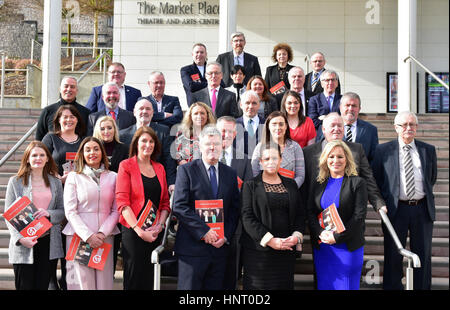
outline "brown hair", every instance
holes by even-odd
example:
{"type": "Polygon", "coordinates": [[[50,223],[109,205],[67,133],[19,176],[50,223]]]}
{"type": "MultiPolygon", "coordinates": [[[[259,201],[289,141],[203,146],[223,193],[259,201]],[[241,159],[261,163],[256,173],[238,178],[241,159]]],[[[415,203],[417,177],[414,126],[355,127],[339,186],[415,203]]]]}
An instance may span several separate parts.
{"type": "Polygon", "coordinates": [[[97,143],[101,149],[102,157],[101,163],[103,163],[105,169],[108,170],[109,168],[109,163],[105,149],[102,142],[98,139],[94,137],[86,137],[81,143],[78,149],[74,162],[76,166],[76,168],[75,172],[79,174],[80,173],[82,173],[84,168],[86,164],[84,156],[84,146],[89,142],[93,141],[97,143]]]}
{"type": "Polygon", "coordinates": [[[259,75],[253,75],[249,80],[246,87],[247,90],[251,90],[252,89],[251,86],[252,82],[256,79],[259,79],[262,83],[264,87],[264,92],[263,90],[262,98],[260,98],[260,100],[267,101],[269,100],[269,89],[267,84],[263,78],[259,75]]]}
{"type": "Polygon", "coordinates": [[[286,51],[288,55],[288,62],[291,62],[293,59],[293,52],[291,46],[286,43],[279,43],[274,46],[272,55],[271,57],[274,62],[277,62],[276,55],[278,50],[282,50],[281,49],[286,51]]]}
{"type": "Polygon", "coordinates": [[[269,128],[269,124],[271,120],[277,117],[283,117],[284,120],[286,124],[286,130],[284,136],[284,142],[286,142],[289,138],[290,140],[290,132],[287,117],[283,112],[279,111],[274,111],[268,116],[265,122],[263,133],[262,142],[268,144],[270,143],[272,139],[271,134],[269,128]]]}
{"type": "Polygon", "coordinates": [[[53,120],[54,130],[53,129],[54,134],[60,136],[61,132],[61,127],[59,121],[60,118],[63,112],[63,111],[68,110],[77,118],[77,124],[75,129],[75,133],[80,137],[84,136],[86,128],[85,125],[84,121],[81,117],[80,113],[79,112],[75,106],[71,104],[65,104],[60,106],[56,112],[53,120]]]}
{"type": "Polygon", "coordinates": [[[298,112],[298,116],[299,122],[297,127],[299,127],[304,123],[306,118],[303,114],[303,106],[302,101],[300,95],[295,91],[290,90],[286,91],[282,98],[280,111],[284,113],[287,117],[287,112],[286,110],[285,103],[288,97],[291,96],[295,98],[300,104],[300,108],[298,112]]]}
{"type": "Polygon", "coordinates": [[[161,143],[158,138],[155,132],[152,128],[145,126],[143,126],[136,130],[136,131],[132,139],[130,146],[129,153],[129,157],[137,156],[138,152],[138,142],[141,136],[146,133],[150,135],[154,141],[155,143],[154,149],[152,154],[151,156],[151,160],[155,161],[157,156],[160,154],[161,150],[161,143]]]}
{"type": "Polygon", "coordinates": [[[32,141],[27,147],[24,152],[19,169],[16,175],[19,179],[21,178],[24,186],[28,186],[28,180],[31,173],[31,167],[28,161],[32,150],[36,147],[42,148],[45,152],[48,160],[45,165],[43,171],[43,178],[46,186],[49,187],[50,185],[48,175],[53,175],[51,176],[58,177],[58,169],[56,164],[50,152],[46,146],[40,141],[32,141]]]}

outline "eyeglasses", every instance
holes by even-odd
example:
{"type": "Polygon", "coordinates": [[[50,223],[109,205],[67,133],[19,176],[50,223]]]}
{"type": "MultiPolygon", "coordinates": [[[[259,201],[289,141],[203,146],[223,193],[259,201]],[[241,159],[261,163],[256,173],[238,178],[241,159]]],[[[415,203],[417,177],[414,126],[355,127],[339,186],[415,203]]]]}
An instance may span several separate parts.
{"type": "Polygon", "coordinates": [[[326,83],[333,82],[337,80],[336,78],[331,78],[333,79],[322,79],[321,81],[326,83]]]}
{"type": "Polygon", "coordinates": [[[125,72],[123,71],[108,71],[109,74],[122,74],[125,72]]]}
{"type": "Polygon", "coordinates": [[[214,71],[212,72],[206,72],[206,75],[212,75],[210,76],[215,75],[219,75],[223,73],[218,71],[214,71]]]}
{"type": "Polygon", "coordinates": [[[417,124],[413,123],[408,123],[404,124],[395,124],[398,126],[402,127],[404,130],[408,128],[408,127],[412,128],[416,128],[417,126],[417,124]]]}

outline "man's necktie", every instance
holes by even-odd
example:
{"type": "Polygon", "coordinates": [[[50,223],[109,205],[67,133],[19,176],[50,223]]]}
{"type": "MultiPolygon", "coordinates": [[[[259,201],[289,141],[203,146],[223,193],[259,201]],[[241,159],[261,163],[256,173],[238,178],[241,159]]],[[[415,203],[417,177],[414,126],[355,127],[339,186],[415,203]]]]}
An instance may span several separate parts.
{"type": "Polygon", "coordinates": [[[413,199],[415,192],[415,185],[414,174],[412,158],[410,152],[411,148],[413,148],[409,145],[405,145],[403,148],[404,154],[404,168],[405,172],[406,188],[406,194],[409,199],[413,199]]]}
{"type": "Polygon", "coordinates": [[[235,58],[235,65],[240,65],[239,58],[237,55],[235,58]]]}
{"type": "Polygon", "coordinates": [[[248,122],[247,130],[249,137],[253,137],[255,133],[254,131],[253,124],[253,120],[251,119],[249,119],[248,122]]]}
{"type": "Polygon", "coordinates": [[[113,119],[116,120],[116,116],[114,111],[110,111],[110,114],[113,119]]]}
{"type": "Polygon", "coordinates": [[[329,107],[330,113],[332,110],[332,102],[331,98],[333,97],[329,96],[327,98],[327,102],[329,107]]]}
{"type": "Polygon", "coordinates": [[[345,125],[346,129],[346,141],[352,142],[352,138],[351,125],[345,125]]]}
{"type": "Polygon", "coordinates": [[[210,166],[209,171],[209,172],[211,187],[214,198],[217,198],[218,188],[218,187],[215,168],[214,166],[210,166]]]}
{"type": "Polygon", "coordinates": [[[319,80],[319,74],[320,73],[316,72],[313,75],[312,83],[311,84],[311,88],[313,92],[315,88],[316,87],[319,80]]]}
{"type": "Polygon", "coordinates": [[[217,90],[215,88],[212,90],[212,94],[211,103],[213,112],[215,112],[217,98],[216,93],[217,90]]]}
{"type": "Polygon", "coordinates": [[[224,149],[222,152],[222,156],[221,161],[223,164],[227,165],[226,156],[226,152],[224,149]]]}

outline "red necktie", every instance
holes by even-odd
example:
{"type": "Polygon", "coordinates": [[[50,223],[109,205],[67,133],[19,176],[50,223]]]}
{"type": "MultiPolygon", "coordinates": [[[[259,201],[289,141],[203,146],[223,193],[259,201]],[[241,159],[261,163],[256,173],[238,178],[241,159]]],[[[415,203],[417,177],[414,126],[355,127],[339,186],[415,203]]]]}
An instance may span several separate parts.
{"type": "Polygon", "coordinates": [[[115,120],[116,120],[116,116],[114,111],[110,111],[111,117],[115,120]]]}
{"type": "Polygon", "coordinates": [[[211,100],[212,108],[213,112],[215,112],[217,97],[216,96],[216,91],[215,87],[212,91],[212,96],[211,100]]]}

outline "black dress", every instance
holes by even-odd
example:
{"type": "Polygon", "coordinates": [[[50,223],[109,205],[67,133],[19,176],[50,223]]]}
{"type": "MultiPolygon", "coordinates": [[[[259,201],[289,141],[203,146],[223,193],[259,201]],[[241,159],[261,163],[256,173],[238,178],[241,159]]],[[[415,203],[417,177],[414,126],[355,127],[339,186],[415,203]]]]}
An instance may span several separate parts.
{"type": "MultiPolygon", "coordinates": [[[[295,265],[295,251],[284,251],[274,250],[267,245],[268,251],[260,251],[244,247],[243,260],[244,271],[243,284],[243,289],[264,290],[272,290],[293,289],[295,265]]],[[[273,185],[272,184],[264,183],[265,190],[270,208],[272,227],[271,232],[274,237],[285,238],[290,236],[289,226],[289,195],[286,189],[282,183],[273,185]]]]}

